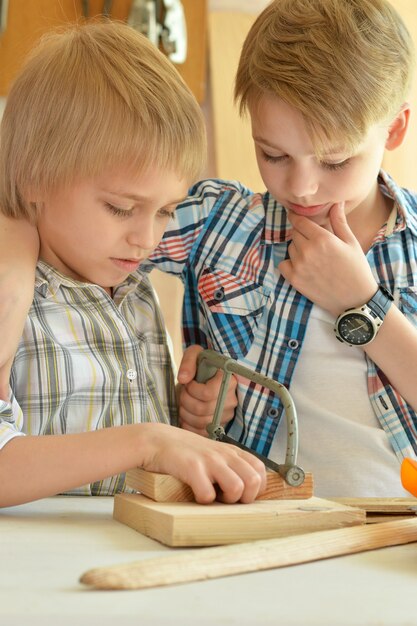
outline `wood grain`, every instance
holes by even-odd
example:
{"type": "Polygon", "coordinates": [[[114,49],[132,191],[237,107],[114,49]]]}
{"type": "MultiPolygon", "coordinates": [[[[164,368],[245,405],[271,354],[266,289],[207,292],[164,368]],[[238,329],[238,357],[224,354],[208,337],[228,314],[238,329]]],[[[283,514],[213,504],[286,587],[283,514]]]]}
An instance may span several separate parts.
{"type": "Polygon", "coordinates": [[[329,500],[348,506],[362,509],[371,514],[408,514],[412,515],[417,513],[417,498],[408,497],[391,497],[379,498],[375,497],[363,498],[350,498],[345,497],[341,498],[329,498],[329,500]]]}
{"type": "Polygon", "coordinates": [[[288,566],[323,559],[417,541],[417,519],[381,523],[374,525],[323,531],[292,537],[259,541],[248,544],[242,544],[188,551],[163,557],[109,567],[97,568],[87,571],[79,581],[96,589],[141,589],[216,578],[288,566]]]}
{"type": "MultiPolygon", "coordinates": [[[[127,486],[139,492],[157,502],[190,502],[195,500],[193,493],[190,487],[178,479],[168,475],[148,472],[140,468],[130,469],[126,474],[126,482],[127,486]]],[[[275,472],[267,471],[267,486],[265,492],[258,497],[259,500],[286,499],[304,499],[311,498],[313,494],[313,478],[311,473],[307,473],[303,484],[298,487],[293,487],[287,483],[282,477],[275,472]]]]}
{"type": "Polygon", "coordinates": [[[269,538],[286,536],[320,530],[362,524],[366,522],[366,515],[364,511],[314,497],[302,500],[259,500],[249,504],[226,504],[215,502],[209,505],[201,505],[194,502],[155,502],[140,494],[117,494],[114,500],[113,518],[149,537],[171,546],[206,546],[230,544],[269,538]]]}

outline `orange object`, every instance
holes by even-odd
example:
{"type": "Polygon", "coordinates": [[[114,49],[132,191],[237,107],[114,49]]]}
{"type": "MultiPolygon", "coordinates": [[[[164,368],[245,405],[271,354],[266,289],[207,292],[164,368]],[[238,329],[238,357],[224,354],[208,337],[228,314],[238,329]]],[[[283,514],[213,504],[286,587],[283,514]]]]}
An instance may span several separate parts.
{"type": "Polygon", "coordinates": [[[417,461],[413,460],[409,458],[405,458],[402,463],[401,468],[401,479],[403,487],[408,491],[414,496],[417,497],[417,461]]]}

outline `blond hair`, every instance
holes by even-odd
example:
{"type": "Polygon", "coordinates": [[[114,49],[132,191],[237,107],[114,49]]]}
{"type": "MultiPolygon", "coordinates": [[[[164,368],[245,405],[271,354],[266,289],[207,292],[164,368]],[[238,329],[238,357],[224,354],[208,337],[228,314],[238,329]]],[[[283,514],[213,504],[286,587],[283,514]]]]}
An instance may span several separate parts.
{"type": "Polygon", "coordinates": [[[199,176],[206,154],[206,140],[203,116],[197,102],[169,60],[143,36],[124,23],[108,22],[76,25],[62,32],[50,33],[42,39],[29,58],[9,93],[0,131],[0,207],[9,216],[35,218],[37,213],[30,197],[34,190],[46,191],[70,184],[81,177],[92,177],[113,167],[125,167],[133,172],[152,166],[173,170],[191,183],[199,176]]]}
{"type": "Polygon", "coordinates": [[[235,99],[242,115],[265,93],[275,95],[296,108],[302,115],[317,154],[322,155],[329,146],[340,145],[352,152],[373,124],[389,122],[399,111],[408,94],[414,62],[414,47],[409,33],[401,18],[391,5],[384,0],[274,0],[256,19],[244,43],[235,82],[235,99]]]}

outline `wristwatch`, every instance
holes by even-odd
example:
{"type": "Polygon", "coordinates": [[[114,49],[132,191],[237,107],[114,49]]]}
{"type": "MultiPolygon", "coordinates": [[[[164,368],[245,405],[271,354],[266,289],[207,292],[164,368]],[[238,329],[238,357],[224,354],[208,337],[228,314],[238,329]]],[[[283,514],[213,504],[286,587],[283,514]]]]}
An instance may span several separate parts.
{"type": "Polygon", "coordinates": [[[334,330],[338,340],[351,346],[362,346],[370,343],[376,336],[393,301],[393,296],[386,288],[380,285],[377,291],[371,299],[365,304],[360,307],[348,309],[339,315],[335,323],[334,330]]]}

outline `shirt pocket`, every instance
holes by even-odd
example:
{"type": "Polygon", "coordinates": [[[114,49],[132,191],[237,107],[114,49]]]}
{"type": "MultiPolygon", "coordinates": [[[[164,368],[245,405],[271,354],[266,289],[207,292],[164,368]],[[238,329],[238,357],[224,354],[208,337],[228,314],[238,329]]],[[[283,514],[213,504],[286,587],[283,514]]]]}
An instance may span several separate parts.
{"type": "Polygon", "coordinates": [[[213,348],[236,359],[246,356],[253,343],[255,335],[269,298],[270,290],[257,282],[243,279],[218,268],[205,268],[199,279],[198,286],[203,309],[202,313],[206,321],[208,334],[213,348]]]}

